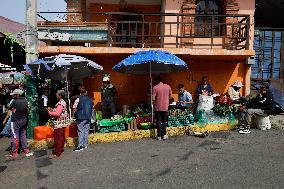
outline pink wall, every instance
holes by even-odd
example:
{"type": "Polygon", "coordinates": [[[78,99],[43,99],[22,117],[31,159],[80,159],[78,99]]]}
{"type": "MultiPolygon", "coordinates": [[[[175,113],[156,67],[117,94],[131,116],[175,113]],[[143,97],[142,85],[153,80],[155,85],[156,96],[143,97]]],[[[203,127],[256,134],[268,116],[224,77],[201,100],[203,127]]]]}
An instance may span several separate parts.
{"type": "MultiPolygon", "coordinates": [[[[255,4],[255,0],[236,0],[239,6],[239,14],[249,14],[251,17],[250,24],[251,22],[250,29],[250,45],[249,49],[253,50],[254,27],[254,20],[255,4]]],[[[182,4],[185,1],[183,0],[163,0],[162,3],[163,4],[164,2],[164,12],[167,13],[180,13],[182,4]]],[[[177,20],[177,18],[176,17],[172,17],[168,16],[164,18],[166,22],[176,22],[177,20]]],[[[164,41],[169,43],[169,42],[173,43],[177,40],[174,38],[168,38],[164,41]]],[[[169,34],[170,28],[169,24],[168,26],[167,24],[165,27],[165,34],[169,34]]],[[[176,30],[177,30],[176,26],[172,26],[172,34],[177,34],[176,30]]]]}
{"type": "Polygon", "coordinates": [[[239,7],[240,7],[239,14],[249,14],[251,16],[250,19],[250,44],[249,49],[253,50],[254,31],[254,22],[255,6],[255,0],[237,0],[239,7]]]}

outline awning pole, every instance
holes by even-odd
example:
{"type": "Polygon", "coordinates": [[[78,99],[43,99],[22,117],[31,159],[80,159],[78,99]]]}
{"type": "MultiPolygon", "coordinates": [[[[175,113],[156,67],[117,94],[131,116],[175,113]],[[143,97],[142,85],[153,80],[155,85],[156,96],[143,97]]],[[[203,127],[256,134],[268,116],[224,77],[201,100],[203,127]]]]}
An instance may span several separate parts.
{"type": "Polygon", "coordinates": [[[69,116],[70,121],[72,117],[71,114],[72,116],[71,108],[71,104],[69,90],[68,74],[67,66],[65,66],[65,71],[66,81],[66,85],[67,85],[66,87],[67,93],[68,102],[69,116]]]}
{"type": "Polygon", "coordinates": [[[149,71],[150,75],[150,84],[151,98],[151,120],[153,124],[154,118],[153,119],[154,115],[153,98],[153,91],[152,76],[152,65],[151,64],[153,63],[150,62],[150,73],[149,71]]]}

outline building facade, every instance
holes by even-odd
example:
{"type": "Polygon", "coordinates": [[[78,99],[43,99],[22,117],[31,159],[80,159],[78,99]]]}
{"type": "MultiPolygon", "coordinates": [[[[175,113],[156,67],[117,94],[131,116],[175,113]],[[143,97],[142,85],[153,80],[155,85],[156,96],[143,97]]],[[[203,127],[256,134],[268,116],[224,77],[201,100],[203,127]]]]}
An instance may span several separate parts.
{"type": "MultiPolygon", "coordinates": [[[[149,76],[126,75],[112,71],[113,66],[131,54],[141,50],[157,49],[165,50],[178,56],[188,63],[189,69],[183,72],[164,75],[165,82],[172,86],[175,99],[177,95],[176,85],[183,83],[186,89],[194,95],[202,76],[207,76],[216,93],[225,93],[230,85],[236,80],[240,80],[244,85],[242,91],[244,95],[250,92],[251,65],[254,61],[253,57],[255,53],[253,49],[255,0],[249,0],[121,0],[67,0],[67,7],[66,20],[58,22],[42,21],[38,23],[39,39],[45,41],[48,45],[39,47],[40,56],[47,56],[61,53],[79,55],[90,59],[103,66],[105,73],[110,73],[112,82],[118,89],[118,108],[124,104],[133,105],[142,100],[146,101],[149,90],[149,76]]],[[[100,101],[100,89],[102,76],[98,75],[91,78],[85,79],[84,82],[89,92],[93,94],[98,106],[100,101]]]]}

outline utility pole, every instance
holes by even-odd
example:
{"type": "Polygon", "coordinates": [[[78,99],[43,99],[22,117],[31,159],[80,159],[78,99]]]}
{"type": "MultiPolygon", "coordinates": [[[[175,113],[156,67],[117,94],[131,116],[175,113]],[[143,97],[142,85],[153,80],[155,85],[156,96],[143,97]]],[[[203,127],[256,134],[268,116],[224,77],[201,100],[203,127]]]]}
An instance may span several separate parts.
{"type": "MultiPolygon", "coordinates": [[[[38,46],[37,31],[37,0],[26,0],[26,64],[28,64],[38,59],[38,49],[37,44],[38,46]]],[[[38,112],[38,97],[36,84],[36,80],[29,75],[26,75],[26,99],[28,100],[30,108],[29,115],[29,122],[28,126],[27,133],[28,138],[33,138],[34,134],[34,127],[38,126],[39,121],[38,112]]]]}

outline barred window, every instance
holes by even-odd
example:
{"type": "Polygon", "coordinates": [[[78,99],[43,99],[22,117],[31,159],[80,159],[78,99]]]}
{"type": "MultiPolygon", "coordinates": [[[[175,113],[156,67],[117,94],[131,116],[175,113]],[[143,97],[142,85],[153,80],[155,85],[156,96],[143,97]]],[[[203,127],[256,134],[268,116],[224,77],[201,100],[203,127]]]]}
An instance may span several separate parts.
{"type": "Polygon", "coordinates": [[[221,36],[221,31],[222,23],[221,25],[222,17],[218,16],[218,15],[222,14],[222,4],[220,0],[199,0],[197,1],[196,2],[196,8],[195,13],[199,16],[196,16],[195,21],[195,35],[202,36],[209,36],[207,37],[214,36],[221,36]]]}

